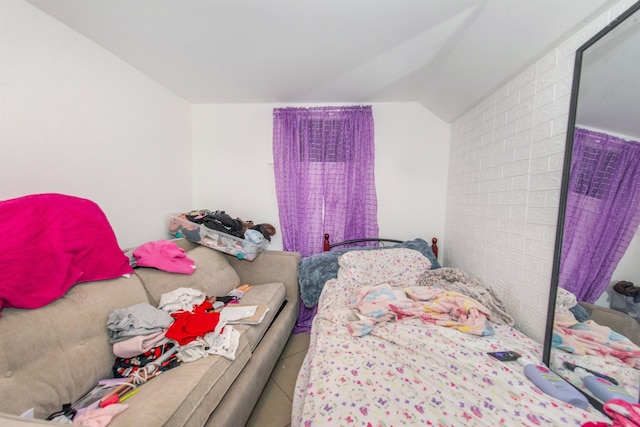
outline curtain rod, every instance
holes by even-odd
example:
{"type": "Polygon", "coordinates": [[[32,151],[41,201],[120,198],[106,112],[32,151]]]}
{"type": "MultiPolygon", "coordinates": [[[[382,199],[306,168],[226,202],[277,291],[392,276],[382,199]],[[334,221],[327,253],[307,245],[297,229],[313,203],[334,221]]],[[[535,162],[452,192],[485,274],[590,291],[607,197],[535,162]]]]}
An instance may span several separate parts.
{"type": "Polygon", "coordinates": [[[336,112],[348,110],[368,110],[373,107],[370,105],[348,105],[346,106],[328,106],[306,107],[290,107],[274,108],[274,112],[299,111],[318,111],[329,112],[336,111],[336,112]]]}

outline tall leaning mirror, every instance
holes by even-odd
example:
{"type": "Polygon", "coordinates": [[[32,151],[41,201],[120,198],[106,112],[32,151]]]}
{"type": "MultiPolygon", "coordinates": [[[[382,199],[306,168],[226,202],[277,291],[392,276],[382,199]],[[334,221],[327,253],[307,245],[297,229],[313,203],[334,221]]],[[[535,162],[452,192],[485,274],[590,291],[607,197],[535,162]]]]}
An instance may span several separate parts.
{"type": "Polygon", "coordinates": [[[577,50],[557,230],[543,362],[585,394],[598,410],[611,395],[601,391],[589,376],[600,377],[621,388],[609,387],[609,391],[623,391],[636,404],[640,396],[640,235],[638,228],[640,220],[640,1],[577,50]]]}

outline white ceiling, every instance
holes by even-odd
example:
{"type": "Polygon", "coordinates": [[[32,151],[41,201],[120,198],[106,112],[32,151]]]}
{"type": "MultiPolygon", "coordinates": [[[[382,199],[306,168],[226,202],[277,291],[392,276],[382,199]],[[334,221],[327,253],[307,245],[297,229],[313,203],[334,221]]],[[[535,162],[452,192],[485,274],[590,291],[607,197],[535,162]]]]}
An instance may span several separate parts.
{"type": "Polygon", "coordinates": [[[609,0],[228,0],[26,0],[95,42],[191,103],[260,103],[419,102],[446,121],[452,121],[519,71],[547,52],[549,48],[615,2],[609,0]]]}

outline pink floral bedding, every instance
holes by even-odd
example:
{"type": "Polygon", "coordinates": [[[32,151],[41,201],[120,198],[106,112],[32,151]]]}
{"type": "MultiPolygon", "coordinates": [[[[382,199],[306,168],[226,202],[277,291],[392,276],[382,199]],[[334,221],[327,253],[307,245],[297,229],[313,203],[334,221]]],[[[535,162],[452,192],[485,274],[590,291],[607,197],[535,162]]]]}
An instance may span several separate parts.
{"type": "Polygon", "coordinates": [[[370,256],[356,251],[341,256],[338,278],[327,282],[320,297],[318,313],[313,322],[309,349],[298,378],[293,403],[292,426],[379,426],[420,425],[443,426],[579,426],[587,421],[605,421],[605,416],[593,410],[584,411],[544,394],[526,378],[523,372],[523,365],[541,360],[541,346],[511,326],[494,323],[492,336],[479,336],[424,322],[418,317],[380,323],[369,333],[358,337],[351,336],[347,328],[349,321],[354,320],[353,305],[359,288],[385,283],[392,287],[416,286],[424,265],[420,254],[402,248],[370,256]],[[486,352],[512,349],[524,356],[518,361],[505,363],[490,358],[486,352]]]}
{"type": "Polygon", "coordinates": [[[558,292],[554,322],[554,332],[552,344],[554,348],[566,352],[581,355],[612,356],[630,366],[640,370],[640,347],[635,344],[628,338],[614,331],[610,328],[599,324],[591,320],[580,323],[569,309],[577,304],[575,295],[559,287],[558,292]]]}
{"type": "Polygon", "coordinates": [[[456,329],[463,332],[482,336],[494,334],[493,330],[488,319],[490,311],[479,303],[474,300],[454,291],[448,291],[427,286],[403,288],[393,288],[385,284],[374,286],[365,286],[358,290],[354,307],[358,320],[350,321],[348,328],[351,336],[361,336],[371,332],[376,324],[409,318],[419,318],[424,322],[456,329]]]}
{"type": "Polygon", "coordinates": [[[640,370],[630,367],[612,354],[599,354],[595,355],[589,354],[576,354],[558,350],[554,350],[551,355],[551,366],[554,371],[585,393],[594,397],[594,395],[583,385],[582,381],[578,375],[565,367],[564,362],[568,362],[593,371],[603,373],[613,378],[625,389],[626,393],[632,396],[640,396],[639,383],[640,385],[640,370]]]}
{"type": "Polygon", "coordinates": [[[556,342],[562,340],[553,347],[577,354],[610,355],[622,361],[626,364],[636,368],[640,368],[640,348],[628,339],[612,330],[608,327],[600,325],[590,319],[584,322],[558,320],[554,322],[554,337],[556,342]]]}
{"type": "Polygon", "coordinates": [[[566,362],[609,375],[617,381],[632,396],[640,396],[640,348],[628,339],[607,327],[590,320],[580,323],[569,309],[578,303],[575,295],[559,287],[556,304],[553,344],[553,350],[551,354],[551,366],[555,372],[559,374],[587,394],[593,395],[582,383],[581,379],[563,364],[566,362]]]}

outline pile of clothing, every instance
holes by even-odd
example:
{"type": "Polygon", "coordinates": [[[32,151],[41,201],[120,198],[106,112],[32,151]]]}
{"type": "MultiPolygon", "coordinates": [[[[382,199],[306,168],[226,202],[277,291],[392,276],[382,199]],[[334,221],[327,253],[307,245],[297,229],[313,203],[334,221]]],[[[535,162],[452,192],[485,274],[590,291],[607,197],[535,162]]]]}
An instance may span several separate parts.
{"type": "Polygon", "coordinates": [[[203,209],[201,210],[196,210],[183,214],[185,218],[194,223],[203,225],[207,228],[227,234],[243,239],[247,230],[253,230],[257,231],[266,239],[270,241],[272,236],[276,234],[276,230],[274,226],[268,223],[256,224],[252,221],[245,221],[239,218],[233,218],[224,211],[217,210],[213,211],[203,209]]]}
{"type": "Polygon", "coordinates": [[[127,378],[170,351],[172,355],[154,368],[159,372],[173,368],[184,362],[190,362],[215,353],[234,361],[240,333],[225,321],[213,307],[216,302],[226,304],[237,301],[243,295],[242,291],[234,290],[228,295],[220,297],[206,295],[201,291],[189,288],[180,288],[162,295],[158,309],[147,303],[142,303],[129,307],[115,310],[110,314],[106,325],[116,358],[113,367],[113,373],[115,377],[127,378]]]}
{"type": "Polygon", "coordinates": [[[48,419],[60,423],[96,426],[95,420],[99,418],[103,427],[115,416],[126,409],[129,405],[121,403],[134,394],[138,387],[163,372],[213,354],[220,355],[230,360],[235,360],[236,351],[239,345],[240,333],[222,317],[216,308],[238,302],[251,287],[244,285],[221,297],[207,296],[201,291],[190,288],[180,288],[162,295],[157,308],[148,303],[141,303],[112,311],[108,316],[106,327],[115,358],[112,368],[114,378],[101,380],[92,390],[76,402],[64,406],[61,411],[51,414],[48,419]]]}

